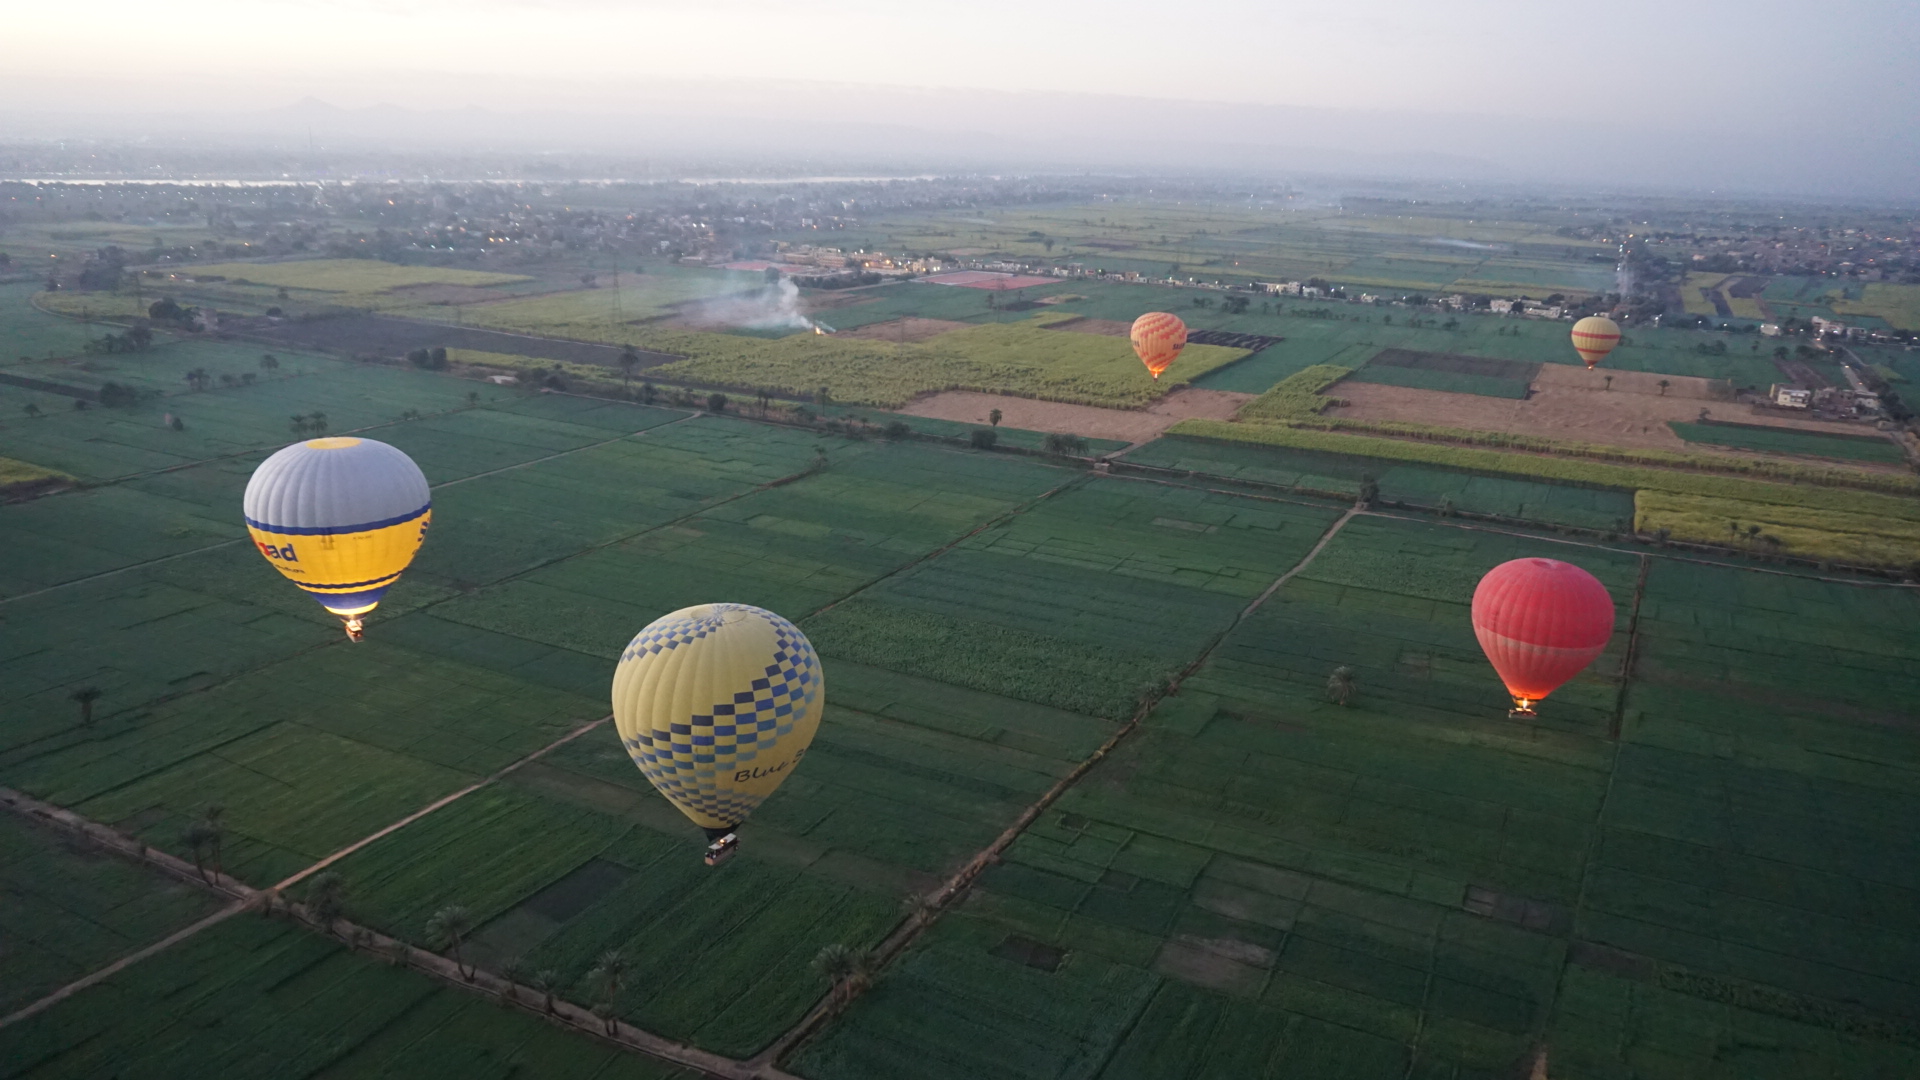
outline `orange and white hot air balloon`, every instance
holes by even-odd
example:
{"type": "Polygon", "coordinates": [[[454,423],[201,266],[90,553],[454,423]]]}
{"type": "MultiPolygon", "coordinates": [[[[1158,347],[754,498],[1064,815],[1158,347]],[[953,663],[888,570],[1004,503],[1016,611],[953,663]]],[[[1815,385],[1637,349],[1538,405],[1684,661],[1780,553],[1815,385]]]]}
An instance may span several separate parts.
{"type": "Polygon", "coordinates": [[[1617,324],[1605,316],[1593,315],[1581,319],[1573,325],[1571,337],[1575,349],[1590,370],[1607,357],[1620,341],[1621,334],[1617,324]]]}
{"type": "Polygon", "coordinates": [[[1137,318],[1132,325],[1130,333],[1131,342],[1137,354],[1155,380],[1172,364],[1187,342],[1187,327],[1178,316],[1163,312],[1150,312],[1137,318]]]}

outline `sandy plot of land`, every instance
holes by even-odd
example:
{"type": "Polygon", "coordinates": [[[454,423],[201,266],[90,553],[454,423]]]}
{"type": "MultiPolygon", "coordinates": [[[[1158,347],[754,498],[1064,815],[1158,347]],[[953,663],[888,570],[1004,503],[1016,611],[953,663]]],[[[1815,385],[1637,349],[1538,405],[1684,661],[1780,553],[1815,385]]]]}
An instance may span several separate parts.
{"type": "Polygon", "coordinates": [[[1827,433],[1862,434],[1871,430],[1862,425],[1799,419],[1725,400],[1725,384],[1703,379],[1632,372],[1590,372],[1567,365],[1544,365],[1529,400],[1516,400],[1376,384],[1341,383],[1330,392],[1348,404],[1327,410],[1329,415],[1514,433],[1614,445],[1717,452],[1718,448],[1683,442],[1667,425],[1668,421],[1696,421],[1704,408],[1715,419],[1827,433]],[[1670,384],[1662,395],[1658,383],[1663,377],[1670,384]],[[1607,374],[1614,376],[1610,390],[1604,378],[1607,374]]]}
{"type": "Polygon", "coordinates": [[[912,415],[986,425],[991,409],[1001,409],[1003,426],[1035,431],[1078,435],[1083,437],[1138,442],[1152,439],[1183,418],[1230,419],[1239,408],[1256,395],[1192,388],[1173,392],[1146,410],[1120,410],[966,391],[947,391],[918,399],[900,411],[912,415]]]}
{"type": "Polygon", "coordinates": [[[835,337],[896,342],[919,342],[955,330],[967,328],[970,324],[958,321],[913,317],[904,318],[871,324],[853,330],[837,331],[835,337]]]}
{"type": "Polygon", "coordinates": [[[423,284],[397,287],[387,291],[387,295],[403,303],[428,304],[473,304],[512,298],[523,298],[504,293],[494,288],[445,284],[423,284]]]}

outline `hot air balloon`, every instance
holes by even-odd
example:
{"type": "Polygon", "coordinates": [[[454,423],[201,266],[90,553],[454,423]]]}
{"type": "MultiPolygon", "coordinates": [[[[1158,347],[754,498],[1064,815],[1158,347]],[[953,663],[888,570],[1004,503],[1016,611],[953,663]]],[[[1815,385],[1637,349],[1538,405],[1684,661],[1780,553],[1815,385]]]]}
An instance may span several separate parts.
{"type": "Polygon", "coordinates": [[[243,498],[244,514],[255,545],[277,570],[343,620],[350,640],[361,640],[364,616],[375,607],[418,552],[430,519],[430,493],[424,474],[406,454],[388,444],[356,437],[327,437],[295,443],[273,454],[253,472],[243,498]]]}
{"type": "Polygon", "coordinates": [[[1509,716],[1532,718],[1535,704],[1584,669],[1606,648],[1614,629],[1614,602],[1604,586],[1588,572],[1569,563],[1543,558],[1523,558],[1500,564],[1484,576],[1476,588],[1472,603],[1472,623],[1480,645],[1513,698],[1515,707],[1509,716]]]}
{"type": "Polygon", "coordinates": [[[1163,312],[1149,312],[1135,319],[1130,331],[1131,342],[1138,356],[1156,381],[1177,357],[1187,342],[1187,328],[1179,316],[1163,312]]]}
{"type": "Polygon", "coordinates": [[[1572,342],[1576,351],[1590,370],[1607,357],[1620,341],[1621,335],[1618,326],[1609,317],[1593,315],[1582,318],[1574,324],[1571,334],[1572,342]]]}
{"type": "Polygon", "coordinates": [[[625,648],[612,680],[612,708],[619,735],[633,761],[651,784],[707,834],[706,864],[715,866],[737,846],[737,827],[791,774],[815,736],[824,704],[822,670],[814,649],[799,628],[777,614],[749,605],[725,603],[687,607],[659,618],[640,631],[625,648]]]}

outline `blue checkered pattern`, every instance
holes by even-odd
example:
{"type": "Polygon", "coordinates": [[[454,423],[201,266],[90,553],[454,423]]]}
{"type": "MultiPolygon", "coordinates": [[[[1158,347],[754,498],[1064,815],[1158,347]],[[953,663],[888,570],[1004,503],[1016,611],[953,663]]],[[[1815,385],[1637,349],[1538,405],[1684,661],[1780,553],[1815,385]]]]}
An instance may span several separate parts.
{"type": "Polygon", "coordinates": [[[637,635],[623,653],[622,662],[687,646],[719,630],[724,612],[743,611],[772,625],[776,648],[761,672],[724,700],[691,717],[647,717],[650,728],[623,742],[636,765],[653,785],[682,808],[736,824],[756,809],[764,797],[735,787],[735,772],[754,768],[755,761],[787,736],[817,698],[821,685],[819,659],[803,634],[785,618],[749,605],[714,605],[702,617],[656,622],[637,635]]]}

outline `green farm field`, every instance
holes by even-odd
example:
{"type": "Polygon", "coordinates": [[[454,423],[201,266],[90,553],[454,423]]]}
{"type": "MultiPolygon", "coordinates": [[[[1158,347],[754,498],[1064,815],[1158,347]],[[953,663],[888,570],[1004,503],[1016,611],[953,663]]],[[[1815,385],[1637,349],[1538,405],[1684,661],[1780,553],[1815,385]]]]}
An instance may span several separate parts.
{"type": "MultiPolygon", "coordinates": [[[[1631,522],[1646,473],[1675,477],[1675,496],[1806,494],[1798,513],[1907,507],[1911,496],[1589,462],[1536,472],[1452,464],[1425,445],[1319,433],[1297,446],[1163,435],[1103,474],[1075,461],[879,439],[568,395],[516,393],[432,373],[289,353],[262,369],[257,348],[182,338],[133,354],[6,364],[42,383],[128,382],[166,395],[131,408],[20,412],[51,391],[1,388],[0,453],[87,483],[0,509],[0,782],[185,858],[190,823],[221,806],[224,871],[269,888],[338,853],[346,919],[428,948],[435,912],[467,908],[466,957],[491,971],[548,972],[556,993],[670,1040],[741,1062],[780,1044],[779,1067],[805,1079],[1316,1076],[1388,1080],[1520,1076],[1542,1046],[1556,1078],[1910,1075],[1920,1068],[1920,888],[1908,822],[1920,804],[1910,729],[1920,718],[1919,595],[1891,582],[1591,538],[1631,522]],[[634,631],[670,609],[718,599],[768,606],[800,623],[825,662],[827,712],[805,763],[744,828],[738,856],[704,868],[701,833],[646,785],[604,720],[614,659],[634,631]],[[357,645],[249,549],[237,510],[249,472],[311,411],[407,451],[434,484],[434,532],[357,645]],[[1519,723],[1467,620],[1473,584],[1496,563],[1529,555],[1570,559],[1598,576],[1616,602],[1616,631],[1602,658],[1519,723]],[[884,947],[869,990],[794,1046],[779,1043],[829,991],[813,960],[825,945],[884,947]],[[915,935],[903,899],[930,894],[979,861],[980,872],[915,935]],[[198,368],[257,376],[196,391],[183,378],[198,368]],[[1326,680],[1341,665],[1355,672],[1351,704],[1329,702],[1326,680]],[[610,995],[592,971],[612,950],[627,974],[610,995]],[[89,724],[70,695],[100,689],[89,724]],[[1445,504],[1501,523],[1426,513],[1445,504]]],[[[287,922],[244,913],[191,936],[28,1019],[0,1028],[0,1075],[359,1075],[683,1076],[287,922]]],[[[9,937],[90,920],[52,955],[0,951],[26,1001],[189,923],[212,900],[142,884],[137,866],[97,865],[0,821],[9,937]]],[[[1393,328],[1405,348],[1529,361],[1528,336],[1466,329],[1393,328]]],[[[1120,340],[987,321],[954,335],[1043,335],[1125,347],[1120,340]]],[[[1293,345],[1334,320],[1259,314],[1293,345]]],[[[40,312],[11,314],[51,342],[63,324],[40,312]]]]}
{"type": "Polygon", "coordinates": [[[1752,425],[1670,422],[1669,427],[1685,441],[1770,453],[1779,453],[1899,465],[1907,460],[1899,446],[1886,439],[1875,436],[1837,436],[1752,425]]]}

